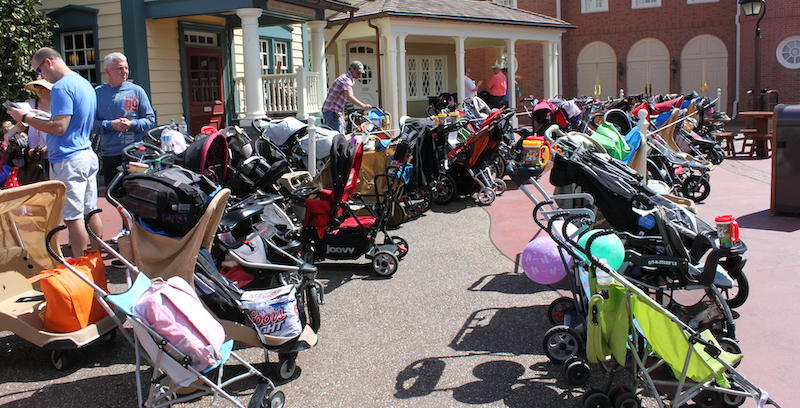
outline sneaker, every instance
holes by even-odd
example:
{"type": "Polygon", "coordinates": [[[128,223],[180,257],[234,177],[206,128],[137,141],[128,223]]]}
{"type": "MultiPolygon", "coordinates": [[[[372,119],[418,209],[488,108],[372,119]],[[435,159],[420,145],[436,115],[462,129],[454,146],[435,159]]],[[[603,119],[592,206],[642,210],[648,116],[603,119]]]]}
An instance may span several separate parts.
{"type": "Polygon", "coordinates": [[[111,237],[111,242],[115,244],[117,244],[119,239],[122,237],[129,235],[130,232],[124,228],[122,228],[118,234],[112,238],[111,237]]]}
{"type": "Polygon", "coordinates": [[[116,259],[111,261],[111,266],[118,269],[123,269],[127,268],[127,266],[119,260],[117,260],[116,259]]]}

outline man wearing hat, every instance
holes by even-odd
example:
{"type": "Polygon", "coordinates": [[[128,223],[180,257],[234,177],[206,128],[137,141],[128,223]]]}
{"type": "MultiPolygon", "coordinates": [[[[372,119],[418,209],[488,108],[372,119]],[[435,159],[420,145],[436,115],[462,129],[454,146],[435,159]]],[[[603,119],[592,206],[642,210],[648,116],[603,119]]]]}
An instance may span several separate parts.
{"type": "Polygon", "coordinates": [[[493,108],[499,108],[504,105],[505,97],[507,90],[507,80],[502,71],[503,67],[499,64],[493,65],[494,74],[487,85],[491,97],[489,101],[486,101],[489,106],[493,108]]]}
{"type": "Polygon", "coordinates": [[[323,118],[325,124],[343,134],[345,133],[345,125],[344,114],[345,106],[348,101],[354,105],[366,110],[370,110],[372,106],[358,100],[354,95],[352,89],[356,79],[360,78],[365,73],[364,66],[360,61],[353,61],[350,65],[348,71],[338,77],[330,88],[322,108],[323,118]]]}

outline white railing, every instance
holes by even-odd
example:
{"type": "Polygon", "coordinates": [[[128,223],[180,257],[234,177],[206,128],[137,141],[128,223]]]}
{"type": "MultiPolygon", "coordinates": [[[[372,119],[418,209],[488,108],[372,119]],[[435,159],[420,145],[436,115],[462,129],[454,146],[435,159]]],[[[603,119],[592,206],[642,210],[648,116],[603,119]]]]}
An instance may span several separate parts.
{"type": "MultiPolygon", "coordinates": [[[[311,114],[319,113],[321,108],[319,101],[317,87],[318,73],[306,71],[303,67],[298,67],[295,73],[287,74],[262,75],[261,79],[263,84],[265,101],[264,108],[268,116],[284,116],[294,114],[299,117],[305,117],[311,114]]],[[[239,101],[237,113],[240,119],[245,117],[247,111],[245,95],[244,77],[238,75],[235,79],[235,91],[239,101]]]]}

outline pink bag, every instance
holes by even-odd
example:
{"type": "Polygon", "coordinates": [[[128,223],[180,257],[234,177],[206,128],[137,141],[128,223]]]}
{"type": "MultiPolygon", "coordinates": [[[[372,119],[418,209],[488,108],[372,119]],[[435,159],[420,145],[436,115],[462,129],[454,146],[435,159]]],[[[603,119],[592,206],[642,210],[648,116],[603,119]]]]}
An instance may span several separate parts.
{"type": "Polygon", "coordinates": [[[165,281],[156,278],[149,287],[134,304],[133,311],[134,315],[182,352],[192,358],[192,367],[201,372],[217,364],[220,358],[220,350],[225,338],[225,333],[223,327],[204,307],[191,286],[183,278],[175,276],[165,281]]]}

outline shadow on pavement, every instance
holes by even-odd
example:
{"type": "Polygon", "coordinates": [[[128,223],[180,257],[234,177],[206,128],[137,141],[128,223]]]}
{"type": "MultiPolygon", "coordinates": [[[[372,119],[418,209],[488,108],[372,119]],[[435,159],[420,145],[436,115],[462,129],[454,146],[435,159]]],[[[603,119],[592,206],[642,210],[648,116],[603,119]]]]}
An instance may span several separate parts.
{"type": "Polygon", "coordinates": [[[736,220],[741,228],[746,228],[772,231],[787,232],[794,232],[800,230],[800,217],[793,217],[781,215],[773,216],[769,216],[769,210],[766,210],[739,217],[736,220]]]}
{"type": "Polygon", "coordinates": [[[540,285],[535,283],[522,273],[512,272],[506,272],[498,274],[488,275],[482,277],[468,288],[469,291],[483,291],[496,292],[508,294],[531,294],[539,292],[552,290],[546,286],[540,285]]]}

